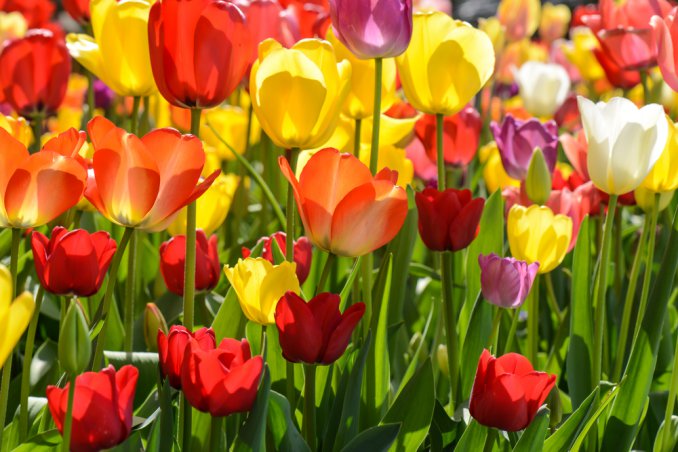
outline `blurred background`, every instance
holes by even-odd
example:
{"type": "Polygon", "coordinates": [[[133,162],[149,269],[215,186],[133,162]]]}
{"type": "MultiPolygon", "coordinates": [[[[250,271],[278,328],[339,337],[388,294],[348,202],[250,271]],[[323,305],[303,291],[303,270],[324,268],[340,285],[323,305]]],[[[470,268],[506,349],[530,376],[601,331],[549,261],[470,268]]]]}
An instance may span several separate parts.
{"type": "MultiPolygon", "coordinates": [[[[451,0],[453,7],[453,17],[470,22],[475,24],[478,18],[491,16],[496,13],[499,0],[451,0]]],[[[590,3],[597,3],[596,1],[574,0],[549,0],[548,3],[561,4],[566,4],[572,8],[578,5],[590,3]]],[[[541,3],[547,3],[544,1],[541,3]]]]}

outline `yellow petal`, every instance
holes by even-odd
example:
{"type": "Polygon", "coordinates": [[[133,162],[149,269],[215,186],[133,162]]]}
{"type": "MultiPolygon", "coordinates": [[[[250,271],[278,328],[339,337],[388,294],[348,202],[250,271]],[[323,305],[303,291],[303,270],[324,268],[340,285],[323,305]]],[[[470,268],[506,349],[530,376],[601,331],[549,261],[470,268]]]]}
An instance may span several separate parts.
{"type": "Polygon", "coordinates": [[[34,299],[30,292],[24,292],[16,298],[5,312],[0,315],[0,367],[4,364],[28,326],[35,307],[34,299]]]}

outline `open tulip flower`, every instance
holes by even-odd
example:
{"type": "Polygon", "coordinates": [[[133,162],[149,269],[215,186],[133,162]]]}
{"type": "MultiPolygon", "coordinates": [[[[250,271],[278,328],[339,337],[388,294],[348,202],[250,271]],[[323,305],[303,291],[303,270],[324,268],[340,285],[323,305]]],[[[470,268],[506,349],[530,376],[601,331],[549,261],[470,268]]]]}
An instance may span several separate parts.
{"type": "Polygon", "coordinates": [[[4,365],[5,361],[10,357],[13,350],[21,338],[29,324],[35,308],[35,303],[31,292],[24,292],[14,299],[12,299],[13,285],[10,273],[6,267],[0,265],[0,365],[4,365]]]}
{"type": "Polygon", "coordinates": [[[481,270],[481,286],[483,295],[487,301],[500,307],[507,308],[519,308],[527,298],[539,268],[539,263],[535,262],[531,264],[512,258],[502,258],[493,253],[486,255],[479,254],[478,260],[481,270]]]}
{"type": "Polygon", "coordinates": [[[180,325],[173,325],[167,334],[160,330],[157,333],[157,345],[161,375],[169,380],[169,384],[176,389],[181,389],[181,377],[185,354],[187,348],[190,341],[195,341],[198,347],[204,350],[213,350],[216,346],[216,341],[214,331],[210,328],[202,328],[192,333],[184,327],[180,325]]]}
{"type": "Polygon", "coordinates": [[[570,78],[564,67],[557,64],[548,64],[531,61],[524,63],[515,73],[515,77],[520,89],[520,95],[522,99],[526,110],[532,114],[539,117],[551,117],[565,100],[570,88],[570,78]]]}
{"type": "MultiPolygon", "coordinates": [[[[302,237],[294,241],[294,261],[296,265],[296,274],[300,284],[305,282],[309,274],[311,268],[312,254],[312,245],[307,237],[302,237]]],[[[261,257],[274,264],[273,243],[274,239],[282,252],[286,249],[287,238],[285,232],[276,232],[270,236],[260,238],[257,243],[264,242],[261,253],[261,257]]],[[[243,258],[248,258],[251,254],[251,250],[243,246],[242,251],[243,258]]]]}
{"type": "MultiPolygon", "coordinates": [[[[198,292],[210,291],[217,285],[221,272],[217,246],[218,240],[216,235],[212,235],[208,239],[203,230],[196,230],[196,266],[195,289],[198,292]]],[[[186,252],[186,235],[177,235],[162,243],[159,250],[160,258],[160,270],[169,291],[183,297],[184,291],[184,272],[186,252]]]]}

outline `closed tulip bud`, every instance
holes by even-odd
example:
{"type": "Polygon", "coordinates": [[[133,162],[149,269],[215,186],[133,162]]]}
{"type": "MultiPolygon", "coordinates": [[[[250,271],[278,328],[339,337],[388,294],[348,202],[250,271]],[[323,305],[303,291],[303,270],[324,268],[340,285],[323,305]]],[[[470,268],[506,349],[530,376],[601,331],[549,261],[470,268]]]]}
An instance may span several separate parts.
{"type": "Polygon", "coordinates": [[[448,359],[447,346],[444,344],[439,344],[436,353],[436,358],[439,368],[441,372],[445,377],[449,378],[449,363],[448,359]]]}
{"type": "Polygon", "coordinates": [[[656,195],[659,195],[658,211],[662,211],[668,207],[673,198],[675,191],[659,192],[652,191],[640,186],[634,192],[634,197],[637,205],[646,213],[651,213],[655,206],[655,199],[656,195]]]}
{"type": "Polygon", "coordinates": [[[61,324],[59,337],[58,350],[59,361],[64,370],[71,375],[77,375],[83,372],[88,367],[91,356],[91,342],[89,336],[89,329],[83,312],[77,301],[73,300],[70,305],[61,324]]]}
{"type": "Polygon", "coordinates": [[[531,264],[512,258],[502,258],[493,253],[489,255],[479,255],[478,260],[481,271],[481,282],[482,294],[487,301],[502,308],[519,308],[526,300],[538,271],[539,265],[538,261],[531,264]]]}
{"type": "Polygon", "coordinates": [[[165,319],[162,313],[155,303],[148,302],[144,311],[144,337],[148,352],[154,352],[158,351],[158,339],[157,341],[158,332],[161,332],[166,335],[168,334],[168,327],[165,319]]]}
{"type": "Polygon", "coordinates": [[[552,181],[551,172],[548,167],[542,151],[538,148],[536,148],[530,161],[527,174],[525,181],[525,190],[528,197],[532,202],[539,205],[544,204],[548,201],[551,191],[552,181]]]}
{"type": "Polygon", "coordinates": [[[162,329],[156,330],[157,346],[161,376],[164,378],[168,378],[170,386],[176,389],[181,389],[181,374],[184,362],[185,355],[185,351],[190,341],[194,341],[199,347],[205,350],[213,350],[216,346],[215,334],[212,328],[202,328],[194,332],[190,332],[186,327],[179,325],[173,325],[166,334],[162,329]]]}
{"type": "Polygon", "coordinates": [[[560,38],[564,37],[567,32],[571,17],[571,13],[570,9],[567,5],[561,4],[555,5],[551,3],[545,3],[542,8],[540,25],[539,26],[539,34],[540,38],[548,43],[550,43],[560,38]]]}
{"type": "Polygon", "coordinates": [[[541,117],[552,117],[556,111],[564,102],[570,89],[570,79],[566,70],[558,64],[544,63],[533,61],[528,61],[521,66],[519,70],[515,72],[515,79],[518,84],[525,109],[533,115],[541,117]]]}
{"type": "MultiPolygon", "coordinates": [[[[207,292],[215,288],[218,283],[221,273],[218,252],[218,239],[216,235],[212,235],[209,240],[203,230],[197,230],[196,235],[196,264],[195,288],[196,292],[207,292]]],[[[160,271],[169,290],[176,295],[183,296],[184,290],[184,272],[186,252],[186,235],[178,235],[161,244],[159,251],[160,257],[160,271]]]]}

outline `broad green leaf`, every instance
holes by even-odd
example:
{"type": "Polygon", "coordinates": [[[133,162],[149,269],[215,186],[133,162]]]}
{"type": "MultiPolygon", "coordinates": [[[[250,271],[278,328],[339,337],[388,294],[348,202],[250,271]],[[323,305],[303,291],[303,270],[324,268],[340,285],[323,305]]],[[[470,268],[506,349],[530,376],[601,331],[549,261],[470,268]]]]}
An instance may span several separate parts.
{"type": "Polygon", "coordinates": [[[273,440],[273,445],[274,450],[282,452],[310,452],[310,449],[297,429],[291,416],[291,412],[288,400],[283,395],[271,390],[269,403],[268,420],[269,431],[273,440]]]}
{"type": "Polygon", "coordinates": [[[412,188],[408,186],[407,191],[410,208],[404,223],[397,235],[389,244],[387,250],[387,254],[393,254],[393,274],[401,276],[393,280],[391,284],[389,302],[389,313],[388,324],[394,324],[401,320],[403,315],[408,282],[408,269],[412,264],[412,256],[418,233],[418,216],[416,207],[413,202],[414,194],[412,188]]]}
{"type": "Polygon", "coordinates": [[[585,423],[595,410],[594,402],[598,397],[600,390],[598,386],[593,391],[569,417],[566,421],[562,423],[552,435],[548,438],[544,444],[544,452],[566,452],[570,449],[578,433],[583,427],[585,423]]]}
{"type": "Polygon", "coordinates": [[[57,429],[52,429],[29,439],[25,442],[12,450],[14,452],[53,452],[57,447],[61,446],[62,440],[61,436],[57,429]]]}
{"type": "Polygon", "coordinates": [[[232,449],[235,452],[259,452],[265,450],[266,422],[267,417],[270,393],[270,383],[271,385],[270,373],[267,365],[264,365],[264,372],[255,403],[246,420],[239,430],[232,449]]]}
{"type": "Polygon", "coordinates": [[[671,416],[670,422],[668,427],[670,431],[669,437],[669,441],[667,441],[667,444],[664,444],[664,431],[666,427],[665,422],[663,421],[657,433],[653,449],[653,452],[669,452],[673,451],[678,443],[678,416],[675,415],[671,416]]]}
{"type": "Polygon", "coordinates": [[[400,426],[399,424],[384,424],[367,429],[360,433],[343,448],[340,452],[362,452],[366,451],[375,452],[386,452],[396,439],[400,426]]]}
{"type": "Polygon", "coordinates": [[[235,292],[232,288],[229,288],[222,304],[219,309],[215,318],[212,324],[218,344],[223,338],[234,338],[238,339],[243,337],[247,320],[243,314],[235,292]]]}
{"type": "Polygon", "coordinates": [[[471,390],[474,380],[480,356],[483,350],[486,346],[491,335],[492,325],[493,306],[484,300],[480,292],[475,301],[469,323],[469,327],[467,332],[467,336],[463,342],[461,359],[462,365],[460,369],[462,380],[462,400],[467,399],[470,395],[471,390]]]}
{"type": "Polygon", "coordinates": [[[544,443],[549,423],[549,409],[541,408],[527,428],[523,433],[518,442],[513,449],[513,452],[541,452],[544,448],[544,443]]]}
{"type": "Polygon", "coordinates": [[[488,428],[480,424],[472,418],[471,421],[464,431],[454,451],[457,452],[475,452],[483,450],[488,433],[488,428]]]}

